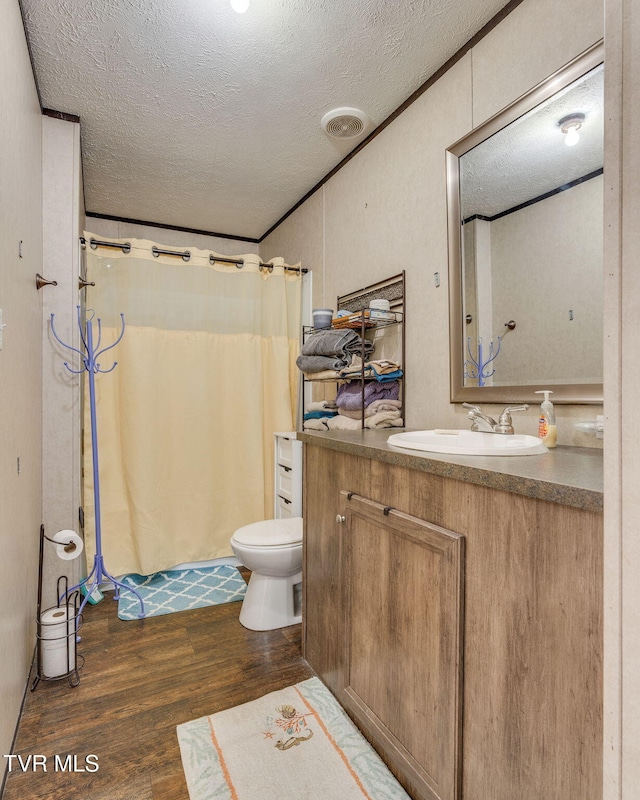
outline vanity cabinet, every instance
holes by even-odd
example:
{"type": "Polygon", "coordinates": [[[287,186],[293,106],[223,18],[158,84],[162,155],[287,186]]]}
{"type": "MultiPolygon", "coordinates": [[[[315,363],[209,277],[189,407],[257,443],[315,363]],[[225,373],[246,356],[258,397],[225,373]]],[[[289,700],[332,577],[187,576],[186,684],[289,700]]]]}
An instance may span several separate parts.
{"type": "Polygon", "coordinates": [[[364,733],[386,750],[394,753],[399,766],[426,797],[453,800],[459,796],[460,769],[461,655],[462,589],[465,537],[364,497],[341,491],[338,522],[343,526],[344,588],[347,612],[344,621],[345,684],[338,697],[364,733]]]}
{"type": "Polygon", "coordinates": [[[602,782],[602,513],[536,499],[304,442],[304,516],[305,520],[303,645],[306,659],[336,696],[414,800],[600,800],[602,782]]]}

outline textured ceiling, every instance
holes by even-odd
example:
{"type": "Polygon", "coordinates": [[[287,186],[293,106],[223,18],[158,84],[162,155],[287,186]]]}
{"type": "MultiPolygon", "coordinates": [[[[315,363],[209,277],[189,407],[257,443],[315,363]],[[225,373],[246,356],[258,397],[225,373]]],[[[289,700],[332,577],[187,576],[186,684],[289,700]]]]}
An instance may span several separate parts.
{"type": "Polygon", "coordinates": [[[252,0],[248,13],[237,15],[224,0],[21,0],[43,107],[80,117],[86,206],[90,212],[216,232],[239,237],[259,238],[360,142],[329,140],[320,127],[321,116],[335,107],[350,106],[365,110],[375,127],[381,123],[504,6],[507,0],[252,0]]]}
{"type": "Polygon", "coordinates": [[[602,168],[604,157],[604,68],[602,64],[558,93],[462,156],[460,163],[461,183],[461,211],[463,219],[478,214],[490,217],[558,188],[602,168]],[[558,124],[563,117],[577,113],[585,114],[585,119],[579,131],[580,139],[576,145],[568,147],[558,124]]]}

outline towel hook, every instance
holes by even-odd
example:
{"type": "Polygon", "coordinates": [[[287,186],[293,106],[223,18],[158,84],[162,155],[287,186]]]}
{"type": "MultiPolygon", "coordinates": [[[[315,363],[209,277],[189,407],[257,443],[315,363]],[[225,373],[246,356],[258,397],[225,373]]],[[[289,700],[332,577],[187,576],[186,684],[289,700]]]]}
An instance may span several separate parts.
{"type": "Polygon", "coordinates": [[[53,280],[48,280],[44,278],[41,274],[37,273],[36,276],[36,283],[37,291],[47,285],[58,286],[57,281],[53,280]]]}

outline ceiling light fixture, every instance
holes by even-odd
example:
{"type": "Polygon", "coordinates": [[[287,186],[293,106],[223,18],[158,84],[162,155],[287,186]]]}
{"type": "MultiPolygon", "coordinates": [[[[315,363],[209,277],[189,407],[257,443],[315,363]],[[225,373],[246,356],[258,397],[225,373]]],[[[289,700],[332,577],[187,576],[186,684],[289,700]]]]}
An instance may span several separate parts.
{"type": "Polygon", "coordinates": [[[248,9],[250,0],[230,0],[230,3],[233,10],[240,14],[245,13],[248,9]]]}
{"type": "Polygon", "coordinates": [[[582,113],[574,113],[569,115],[568,115],[559,120],[558,125],[565,136],[565,144],[568,146],[574,146],[578,142],[580,137],[578,132],[582,125],[585,119],[585,115],[582,113]]]}

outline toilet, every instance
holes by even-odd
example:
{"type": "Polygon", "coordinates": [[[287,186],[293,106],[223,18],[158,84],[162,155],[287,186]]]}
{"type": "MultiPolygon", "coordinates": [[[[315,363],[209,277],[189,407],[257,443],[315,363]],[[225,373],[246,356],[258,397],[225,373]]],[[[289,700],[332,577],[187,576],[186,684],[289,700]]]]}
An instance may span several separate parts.
{"type": "Polygon", "coordinates": [[[302,517],[289,517],[262,521],[246,525],[235,531],[230,541],[233,552],[240,562],[252,572],[238,621],[245,627],[257,631],[272,630],[301,622],[302,553],[303,523],[302,517]]]}

